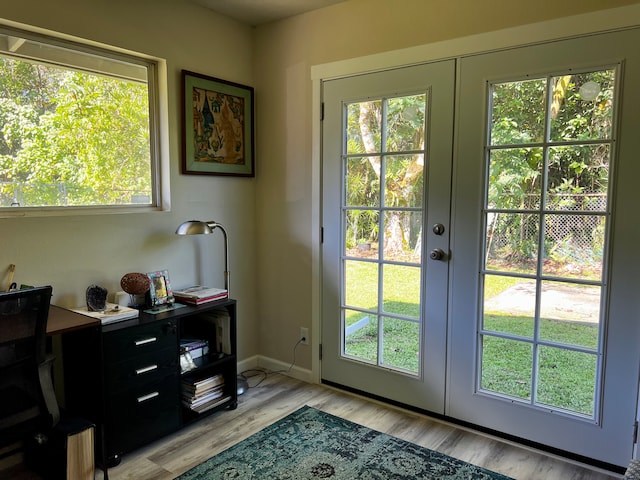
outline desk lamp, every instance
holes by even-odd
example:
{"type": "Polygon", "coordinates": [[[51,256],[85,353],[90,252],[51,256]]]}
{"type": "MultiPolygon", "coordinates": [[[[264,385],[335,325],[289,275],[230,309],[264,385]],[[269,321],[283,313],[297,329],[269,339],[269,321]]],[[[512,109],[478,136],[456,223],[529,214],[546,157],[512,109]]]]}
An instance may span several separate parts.
{"type": "MultiPolygon", "coordinates": [[[[221,230],[224,236],[225,254],[224,287],[229,295],[229,280],[228,257],[228,239],[226,231],[222,225],[214,221],[207,221],[191,220],[182,223],[176,230],[176,234],[181,235],[211,234],[217,227],[221,230]]],[[[237,391],[238,395],[241,395],[247,391],[248,387],[248,383],[244,377],[240,376],[237,379],[238,390],[237,391]]]]}
{"type": "Polygon", "coordinates": [[[176,229],[176,234],[181,235],[210,234],[217,228],[222,231],[224,238],[225,269],[224,272],[224,287],[229,295],[229,280],[228,257],[228,242],[227,233],[224,227],[220,224],[214,221],[207,221],[207,222],[196,220],[191,220],[183,223],[176,229]]]}

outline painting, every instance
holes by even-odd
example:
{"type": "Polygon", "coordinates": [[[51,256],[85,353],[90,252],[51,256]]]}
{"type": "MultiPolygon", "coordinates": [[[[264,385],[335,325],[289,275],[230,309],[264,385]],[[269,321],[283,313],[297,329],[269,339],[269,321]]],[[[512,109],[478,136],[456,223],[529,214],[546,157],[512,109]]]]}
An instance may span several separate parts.
{"type": "Polygon", "coordinates": [[[182,70],[183,109],[182,136],[183,140],[182,173],[198,175],[226,175],[251,177],[255,176],[254,143],[254,121],[253,116],[254,88],[192,72],[182,70]]]}

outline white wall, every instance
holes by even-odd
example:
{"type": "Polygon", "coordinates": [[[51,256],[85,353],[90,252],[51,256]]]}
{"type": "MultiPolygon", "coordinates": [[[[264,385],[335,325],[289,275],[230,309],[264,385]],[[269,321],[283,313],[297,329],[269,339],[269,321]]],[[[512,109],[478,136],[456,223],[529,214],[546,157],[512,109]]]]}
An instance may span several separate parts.
{"type": "Polygon", "coordinates": [[[94,283],[104,286],[111,292],[120,291],[119,281],[123,274],[134,271],[147,272],[159,269],[168,269],[173,286],[182,286],[196,282],[223,286],[223,252],[222,235],[179,237],[173,233],[182,221],[194,218],[219,221],[228,229],[230,246],[231,294],[238,299],[240,359],[256,355],[255,318],[256,279],[255,266],[255,180],[246,178],[202,176],[186,176],[179,173],[181,145],[180,130],[180,70],[185,69],[248,85],[253,85],[251,29],[183,0],[93,0],[89,1],[73,0],[23,0],[12,2],[2,0],[1,18],[166,59],[168,72],[168,90],[171,204],[172,211],[139,214],[0,219],[0,288],[4,289],[8,264],[16,264],[15,280],[19,283],[53,285],[53,303],[65,306],[82,305],[86,287],[94,283]]]}

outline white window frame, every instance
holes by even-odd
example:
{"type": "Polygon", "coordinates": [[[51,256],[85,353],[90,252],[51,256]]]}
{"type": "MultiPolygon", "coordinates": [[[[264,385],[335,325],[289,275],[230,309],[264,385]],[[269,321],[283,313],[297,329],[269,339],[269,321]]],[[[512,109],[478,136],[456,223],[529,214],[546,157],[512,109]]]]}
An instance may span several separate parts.
{"type": "MultiPolygon", "coordinates": [[[[21,39],[26,39],[56,47],[61,47],[81,54],[71,63],[65,63],[63,59],[50,60],[49,63],[65,66],[82,67],[91,72],[99,72],[98,63],[91,64],[91,59],[97,56],[117,61],[136,66],[146,68],[149,97],[149,128],[152,198],[150,204],[137,205],[55,206],[33,207],[0,207],[0,218],[29,217],[126,213],[139,213],[155,211],[169,211],[171,207],[169,178],[170,174],[168,105],[167,62],[161,58],[111,46],[92,41],[7,21],[0,20],[0,36],[11,36],[21,39]],[[81,56],[87,62],[83,65],[77,62],[81,56]]],[[[0,44],[0,52],[9,52],[9,44],[0,44]]],[[[41,57],[27,57],[46,64],[48,59],[41,57]]]]}

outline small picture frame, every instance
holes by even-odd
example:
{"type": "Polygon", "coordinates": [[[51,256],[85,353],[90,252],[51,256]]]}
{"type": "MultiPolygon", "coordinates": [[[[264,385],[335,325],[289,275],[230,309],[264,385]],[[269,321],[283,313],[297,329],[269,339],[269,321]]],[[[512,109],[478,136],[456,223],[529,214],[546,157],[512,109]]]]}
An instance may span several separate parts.
{"type": "Polygon", "coordinates": [[[150,304],[151,308],[162,305],[172,305],[175,301],[167,269],[166,270],[151,272],[146,274],[151,279],[151,283],[149,291],[150,304]]]}
{"type": "Polygon", "coordinates": [[[254,143],[254,88],[189,71],[182,70],[182,161],[181,170],[182,174],[203,175],[221,175],[251,177],[255,176],[254,167],[255,162],[254,143]]]}

